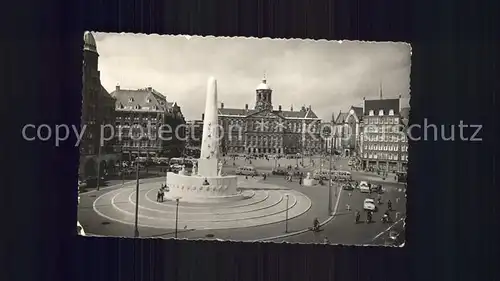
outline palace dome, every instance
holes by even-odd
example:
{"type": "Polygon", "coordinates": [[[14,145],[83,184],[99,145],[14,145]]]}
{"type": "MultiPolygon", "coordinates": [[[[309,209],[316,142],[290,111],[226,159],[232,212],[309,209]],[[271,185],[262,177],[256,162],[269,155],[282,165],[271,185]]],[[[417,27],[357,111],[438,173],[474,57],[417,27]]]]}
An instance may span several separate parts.
{"type": "Polygon", "coordinates": [[[271,90],[271,89],[267,83],[266,79],[264,78],[261,83],[257,86],[256,90],[271,90]]]}
{"type": "Polygon", "coordinates": [[[96,42],[94,37],[92,33],[88,31],[87,30],[84,34],[84,50],[89,51],[96,52],[97,54],[96,42]]]}

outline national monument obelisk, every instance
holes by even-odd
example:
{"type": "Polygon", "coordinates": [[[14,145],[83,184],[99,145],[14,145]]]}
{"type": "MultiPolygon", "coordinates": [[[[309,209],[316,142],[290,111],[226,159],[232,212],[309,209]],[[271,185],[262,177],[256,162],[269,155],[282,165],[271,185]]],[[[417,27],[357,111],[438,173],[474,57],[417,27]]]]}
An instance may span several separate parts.
{"type": "Polygon", "coordinates": [[[219,136],[218,116],[217,99],[217,82],[214,77],[209,77],[207,84],[206,101],[203,125],[202,143],[201,145],[200,158],[198,162],[198,175],[205,177],[214,177],[218,176],[219,136]]]}
{"type": "Polygon", "coordinates": [[[219,174],[219,132],[218,119],[217,96],[217,82],[214,77],[210,77],[207,84],[206,99],[203,126],[202,142],[200,156],[197,162],[197,168],[189,175],[184,170],[178,174],[171,172],[167,173],[166,183],[169,189],[166,198],[182,198],[183,201],[200,202],[208,202],[219,203],[225,201],[241,200],[245,198],[244,194],[238,190],[237,176],[223,176],[219,174]]]}

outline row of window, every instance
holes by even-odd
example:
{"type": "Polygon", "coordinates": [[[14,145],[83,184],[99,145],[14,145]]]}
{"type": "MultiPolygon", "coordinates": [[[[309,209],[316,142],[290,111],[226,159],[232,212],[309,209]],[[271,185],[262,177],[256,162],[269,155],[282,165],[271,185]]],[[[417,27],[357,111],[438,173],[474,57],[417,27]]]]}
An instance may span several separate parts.
{"type": "Polygon", "coordinates": [[[400,155],[393,153],[382,153],[378,152],[380,153],[364,153],[363,155],[365,159],[387,160],[391,160],[396,161],[400,160],[401,161],[407,161],[408,159],[407,155],[400,155]]]}
{"type": "Polygon", "coordinates": [[[367,145],[365,144],[363,148],[366,150],[371,150],[390,151],[398,151],[400,150],[400,146],[396,145],[378,144],[373,144],[367,145]]]}
{"type": "Polygon", "coordinates": [[[144,120],[147,121],[156,121],[161,118],[159,117],[161,116],[152,116],[145,115],[141,116],[132,116],[134,117],[128,116],[117,116],[116,118],[117,122],[118,120],[131,121],[131,120],[138,121],[144,120]]]}
{"type": "Polygon", "coordinates": [[[160,147],[162,146],[162,142],[160,141],[129,141],[127,142],[123,142],[122,145],[124,147],[144,147],[146,148],[151,147],[155,148],[156,147],[160,147]]]}
{"type": "Polygon", "coordinates": [[[365,124],[390,124],[394,125],[400,124],[400,118],[398,117],[380,117],[376,118],[365,118],[365,124]]]}
{"type": "MultiPolygon", "coordinates": [[[[387,113],[383,111],[385,110],[379,110],[378,112],[378,116],[383,116],[387,113]]],[[[387,112],[389,116],[393,116],[394,114],[394,110],[391,109],[387,112]]],[[[375,114],[374,110],[369,110],[369,116],[375,116],[375,114]]]]}
{"type": "Polygon", "coordinates": [[[377,126],[368,126],[364,127],[363,132],[368,133],[400,133],[404,131],[404,127],[400,125],[379,125],[377,126]]]}
{"type": "Polygon", "coordinates": [[[372,134],[366,135],[366,133],[363,137],[363,141],[370,142],[407,142],[407,136],[403,134],[399,135],[385,135],[387,134],[373,135],[372,134]]]}
{"type": "Polygon", "coordinates": [[[245,130],[249,127],[256,131],[261,131],[282,132],[284,128],[292,132],[301,132],[303,127],[308,130],[312,132],[319,132],[319,124],[305,125],[299,122],[286,122],[282,123],[276,122],[270,122],[265,120],[261,120],[254,122],[248,122],[244,120],[238,119],[229,119],[228,122],[229,126],[235,127],[239,126],[245,129],[245,130]]]}

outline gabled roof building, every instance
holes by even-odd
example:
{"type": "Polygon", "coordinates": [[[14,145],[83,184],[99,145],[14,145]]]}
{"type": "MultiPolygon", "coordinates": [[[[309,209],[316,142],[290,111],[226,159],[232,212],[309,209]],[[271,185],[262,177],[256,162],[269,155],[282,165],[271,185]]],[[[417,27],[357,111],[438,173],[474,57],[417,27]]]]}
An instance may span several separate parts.
{"type": "Polygon", "coordinates": [[[116,122],[115,126],[117,142],[122,148],[123,152],[131,157],[136,156],[147,157],[145,156],[177,157],[182,155],[185,144],[184,142],[185,130],[175,130],[186,123],[180,107],[174,102],[168,102],[165,96],[151,87],[136,89],[122,89],[118,84],[115,89],[111,94],[115,99],[116,122]]]}

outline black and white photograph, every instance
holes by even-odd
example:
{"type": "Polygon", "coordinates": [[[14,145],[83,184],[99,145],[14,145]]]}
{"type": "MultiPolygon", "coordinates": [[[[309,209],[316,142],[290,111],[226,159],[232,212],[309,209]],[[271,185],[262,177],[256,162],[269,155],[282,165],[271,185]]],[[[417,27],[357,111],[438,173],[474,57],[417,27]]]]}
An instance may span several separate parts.
{"type": "Polygon", "coordinates": [[[151,35],[127,33],[87,32],[83,34],[82,118],[78,143],[80,154],[78,189],[78,212],[77,233],[85,236],[305,243],[309,244],[405,246],[406,199],[409,133],[411,46],[404,42],[335,41],[320,40],[151,35]]]}

